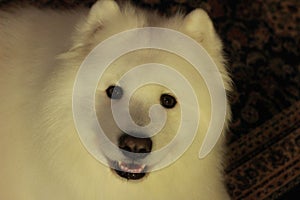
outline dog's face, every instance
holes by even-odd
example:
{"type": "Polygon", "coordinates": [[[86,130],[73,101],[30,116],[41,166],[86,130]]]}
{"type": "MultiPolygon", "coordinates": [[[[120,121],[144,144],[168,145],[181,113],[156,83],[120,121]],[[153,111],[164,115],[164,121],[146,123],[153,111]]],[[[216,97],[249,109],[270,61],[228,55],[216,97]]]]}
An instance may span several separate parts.
{"type": "Polygon", "coordinates": [[[126,130],[122,130],[115,121],[112,110],[112,104],[122,100],[124,98],[128,98],[130,91],[126,84],[120,84],[119,80],[137,66],[141,64],[158,61],[162,57],[156,52],[143,51],[145,52],[136,52],[122,57],[112,64],[106,71],[100,79],[98,88],[96,94],[96,111],[99,122],[105,134],[113,144],[119,147],[126,162],[122,162],[119,160],[110,160],[113,158],[107,158],[109,163],[116,173],[120,176],[127,179],[138,179],[143,178],[150,166],[143,164],[143,160],[147,160],[147,155],[152,152],[164,147],[173,139],[177,132],[181,118],[181,113],[180,102],[175,93],[169,88],[159,84],[151,83],[142,86],[136,89],[130,97],[129,103],[127,106],[119,108],[115,114],[124,122],[126,130]],[[163,125],[162,129],[153,136],[149,132],[145,131],[136,132],[136,130],[132,123],[140,127],[144,127],[152,123],[149,112],[154,105],[159,106],[166,115],[166,120],[163,125]],[[130,116],[122,116],[122,113],[128,108],[130,116]],[[127,151],[136,154],[126,154],[127,151]]]}
{"type": "MultiPolygon", "coordinates": [[[[118,82],[127,73],[134,73],[135,68],[140,65],[147,63],[160,63],[168,66],[177,71],[188,80],[196,93],[198,100],[198,107],[192,109],[195,111],[200,110],[201,119],[197,122],[202,129],[196,132],[198,133],[197,141],[202,141],[204,135],[202,134],[207,128],[210,116],[210,98],[204,82],[189,63],[183,59],[171,53],[158,50],[140,50],[140,51],[129,53],[119,58],[108,67],[100,79],[96,93],[96,111],[99,123],[105,134],[114,145],[119,147],[120,153],[123,157],[123,161],[107,158],[109,164],[115,173],[126,179],[140,179],[144,177],[146,171],[155,166],[149,166],[145,165],[149,153],[162,149],[172,141],[178,132],[182,122],[182,104],[181,100],[173,90],[182,83],[178,80],[174,79],[170,88],[164,85],[152,83],[146,84],[136,89],[130,97],[129,104],[124,107],[119,107],[115,115],[120,118],[125,124],[126,130],[121,129],[116,122],[112,110],[112,105],[128,97],[129,93],[127,85],[118,82]],[[152,121],[149,115],[151,109],[153,105],[158,105],[166,115],[166,119],[161,130],[160,130],[153,136],[147,131],[137,133],[132,123],[142,127],[149,125],[152,121]],[[122,112],[128,109],[130,116],[123,116],[122,112]],[[136,153],[134,156],[126,151],[136,153]]],[[[191,112],[185,120],[192,122],[196,120],[189,116],[194,116],[191,112]]],[[[175,151],[174,149],[167,153],[171,156],[175,151]]],[[[192,134],[186,130],[183,134],[192,134]]],[[[147,71],[143,76],[147,77],[147,71]]],[[[144,77],[133,77],[137,79],[144,77]]],[[[197,156],[197,152],[195,152],[195,159],[197,156]]],[[[160,73],[161,78],[165,78],[160,73]]]]}
{"type": "MultiPolygon", "coordinates": [[[[132,52],[120,57],[108,67],[100,79],[96,93],[96,111],[99,123],[105,134],[112,144],[118,147],[123,158],[121,162],[121,160],[108,157],[107,161],[112,169],[120,176],[127,179],[140,179],[144,177],[146,171],[152,166],[144,165],[143,160],[147,160],[147,155],[152,152],[160,149],[164,147],[172,141],[176,135],[181,124],[181,101],[171,89],[162,85],[153,83],[144,85],[136,90],[130,97],[128,105],[120,108],[116,114],[120,116],[123,111],[128,109],[130,116],[120,117],[125,124],[126,130],[121,129],[116,122],[112,110],[112,104],[117,102],[128,96],[129,92],[127,86],[119,83],[120,78],[136,66],[147,63],[158,63],[167,65],[176,70],[189,81],[193,89],[198,100],[198,107],[194,109],[199,111],[201,116],[197,133],[197,143],[201,143],[208,126],[210,119],[210,97],[206,86],[200,74],[194,69],[192,65],[182,58],[173,54],[159,50],[140,50],[142,51],[132,52]],[[159,105],[164,111],[166,115],[166,120],[161,130],[153,136],[146,132],[136,132],[135,128],[132,124],[142,127],[146,126],[151,123],[149,112],[153,105],[159,105]],[[125,152],[133,152],[134,156],[125,152]]],[[[144,23],[148,23],[146,19],[139,18],[140,16],[134,12],[126,11],[127,16],[121,13],[118,6],[111,2],[104,6],[100,4],[94,6],[88,18],[88,22],[83,28],[79,36],[86,36],[77,39],[78,47],[85,40],[86,46],[90,49],[108,37],[116,33],[133,28],[139,28],[144,26],[144,23]],[[113,24],[108,24],[112,18],[117,18],[119,22],[117,27],[113,24]],[[108,7],[103,11],[103,7],[108,7]]],[[[213,30],[210,22],[205,13],[197,11],[187,16],[185,19],[175,18],[172,20],[165,19],[165,23],[159,24],[167,28],[171,28],[179,31],[185,33],[199,42],[204,44],[210,42],[211,37],[215,37],[214,33],[207,33],[213,30]],[[206,23],[206,27],[197,27],[202,21],[206,23]]],[[[216,48],[220,48],[219,41],[214,38],[211,45],[216,48]]],[[[173,85],[179,84],[175,79],[173,85]]],[[[211,51],[210,47],[209,45],[207,51],[211,51]]],[[[187,119],[187,121],[191,121],[195,119],[187,119]]],[[[194,156],[197,157],[197,151],[194,156]]]]}
{"type": "MultiPolygon", "coordinates": [[[[161,149],[171,142],[175,137],[179,129],[182,122],[182,115],[181,110],[183,103],[179,97],[169,88],[163,85],[152,83],[141,86],[130,95],[127,86],[119,83],[121,77],[132,70],[137,66],[147,63],[158,63],[166,65],[172,68],[188,80],[190,85],[195,93],[197,100],[197,105],[193,110],[199,110],[201,116],[198,122],[198,128],[192,149],[192,154],[196,160],[204,137],[209,125],[211,114],[211,105],[209,93],[203,78],[197,71],[188,61],[181,57],[172,53],[159,50],[153,50],[145,49],[128,53],[120,57],[109,66],[99,80],[95,96],[95,107],[98,121],[106,136],[112,144],[118,147],[119,152],[117,158],[107,157],[107,162],[114,173],[125,179],[142,179],[149,170],[152,166],[145,165],[148,161],[148,154],[161,149]],[[142,127],[146,126],[151,123],[149,112],[153,105],[158,105],[165,114],[166,118],[162,128],[153,136],[147,132],[139,131],[137,132],[132,124],[142,127]],[[120,117],[125,124],[127,123],[126,130],[121,129],[116,122],[112,110],[112,104],[120,101],[124,98],[130,96],[129,105],[119,108],[119,113],[128,108],[130,116],[120,117]],[[126,152],[134,153],[134,155],[126,152]]],[[[169,19],[163,18],[160,22],[158,16],[150,24],[151,19],[139,14],[138,11],[130,10],[120,11],[119,7],[112,1],[100,1],[94,5],[89,15],[74,38],[74,45],[71,51],[65,54],[65,62],[68,67],[66,71],[70,69],[72,64],[79,66],[94,47],[110,36],[120,32],[134,28],[140,28],[152,25],[173,29],[186,34],[201,44],[212,55],[221,71],[224,72],[220,41],[215,34],[212,24],[205,12],[198,10],[191,13],[184,18],[179,16],[169,19]],[[115,20],[119,23],[114,24],[115,20]]],[[[193,115],[187,115],[186,121],[194,121],[193,115]]],[[[176,150],[171,148],[167,156],[172,156],[176,150]]],[[[172,85],[181,85],[175,78],[172,85]]],[[[186,134],[192,134],[187,129],[186,134]]],[[[85,100],[80,101],[85,105],[85,100]]],[[[144,77],[135,77],[138,79],[144,77]]],[[[226,72],[224,76],[226,79],[226,72]]]]}

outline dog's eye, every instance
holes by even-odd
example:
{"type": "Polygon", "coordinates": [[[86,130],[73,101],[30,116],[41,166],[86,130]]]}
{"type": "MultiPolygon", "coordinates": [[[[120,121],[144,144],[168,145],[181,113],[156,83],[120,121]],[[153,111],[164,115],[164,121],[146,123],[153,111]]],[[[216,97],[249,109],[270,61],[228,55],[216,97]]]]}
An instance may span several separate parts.
{"type": "Polygon", "coordinates": [[[121,98],[123,95],[123,91],[121,87],[117,86],[110,86],[106,89],[106,93],[109,98],[114,99],[121,99],[121,98]]]}
{"type": "Polygon", "coordinates": [[[162,106],[169,109],[175,107],[176,103],[177,103],[176,99],[172,96],[167,94],[162,94],[160,98],[160,102],[162,106]]]}

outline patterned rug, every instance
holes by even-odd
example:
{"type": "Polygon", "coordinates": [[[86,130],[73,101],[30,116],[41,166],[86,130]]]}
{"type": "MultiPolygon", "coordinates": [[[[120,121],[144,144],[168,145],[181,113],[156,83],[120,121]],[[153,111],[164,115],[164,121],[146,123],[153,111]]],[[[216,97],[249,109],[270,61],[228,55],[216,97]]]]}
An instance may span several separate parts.
{"type": "MultiPolygon", "coordinates": [[[[235,93],[230,97],[233,111],[233,121],[228,138],[228,164],[226,170],[226,175],[228,187],[233,200],[292,199],[299,199],[300,175],[300,54],[300,0],[294,0],[131,0],[136,4],[148,9],[159,10],[162,14],[171,15],[179,9],[186,12],[198,7],[205,8],[213,19],[217,30],[224,42],[226,54],[235,85],[235,93]]],[[[10,3],[30,2],[38,6],[45,6],[60,9],[70,8],[80,5],[90,6],[95,0],[42,0],[38,1],[14,0],[10,3]]],[[[6,4],[8,0],[0,0],[0,4],[6,4]]]]}

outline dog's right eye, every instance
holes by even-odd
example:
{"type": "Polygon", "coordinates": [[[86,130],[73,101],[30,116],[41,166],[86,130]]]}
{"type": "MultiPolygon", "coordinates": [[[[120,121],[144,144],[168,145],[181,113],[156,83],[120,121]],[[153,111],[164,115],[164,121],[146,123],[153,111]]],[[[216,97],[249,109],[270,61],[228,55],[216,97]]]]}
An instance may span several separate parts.
{"type": "Polygon", "coordinates": [[[175,107],[175,106],[177,102],[175,98],[175,97],[172,96],[168,94],[162,94],[160,98],[160,102],[162,106],[168,109],[172,109],[171,108],[175,107]]]}
{"type": "Polygon", "coordinates": [[[117,86],[110,86],[106,89],[106,93],[109,98],[114,99],[121,99],[123,95],[123,89],[121,87],[117,86]]]}

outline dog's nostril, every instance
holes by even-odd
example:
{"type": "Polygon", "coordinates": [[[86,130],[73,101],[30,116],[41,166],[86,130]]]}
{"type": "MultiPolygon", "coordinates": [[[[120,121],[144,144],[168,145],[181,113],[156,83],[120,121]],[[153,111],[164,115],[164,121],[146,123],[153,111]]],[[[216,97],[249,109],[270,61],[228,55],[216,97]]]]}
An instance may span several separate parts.
{"type": "Polygon", "coordinates": [[[123,134],[119,139],[119,148],[122,149],[124,154],[129,157],[133,157],[131,156],[133,155],[126,152],[136,153],[136,155],[134,155],[134,158],[143,158],[148,155],[146,154],[149,153],[150,153],[152,149],[152,142],[151,138],[138,138],[127,134],[123,134]],[[137,155],[140,153],[142,155],[137,155]]]}
{"type": "Polygon", "coordinates": [[[143,148],[139,150],[138,153],[150,153],[144,148],[143,148]]]}
{"type": "Polygon", "coordinates": [[[126,146],[122,147],[119,147],[122,149],[129,152],[132,152],[130,147],[126,146]]]}

